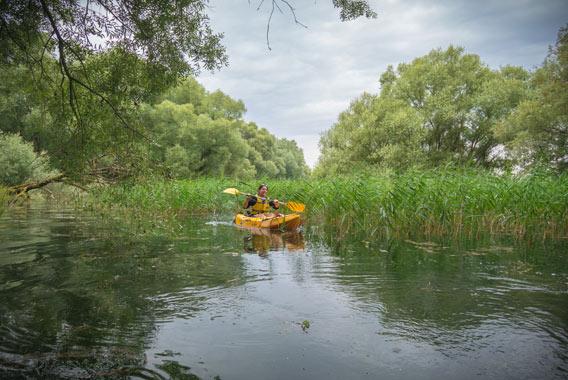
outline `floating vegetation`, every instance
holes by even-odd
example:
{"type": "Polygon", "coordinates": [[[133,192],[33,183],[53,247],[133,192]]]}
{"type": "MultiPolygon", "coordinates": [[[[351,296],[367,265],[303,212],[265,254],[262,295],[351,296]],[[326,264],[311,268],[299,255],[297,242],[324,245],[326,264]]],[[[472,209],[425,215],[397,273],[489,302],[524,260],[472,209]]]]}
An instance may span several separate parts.
{"type": "Polygon", "coordinates": [[[298,322],[292,321],[292,323],[301,327],[303,332],[308,333],[308,329],[310,328],[310,323],[308,320],[304,320],[302,323],[298,322]]]}

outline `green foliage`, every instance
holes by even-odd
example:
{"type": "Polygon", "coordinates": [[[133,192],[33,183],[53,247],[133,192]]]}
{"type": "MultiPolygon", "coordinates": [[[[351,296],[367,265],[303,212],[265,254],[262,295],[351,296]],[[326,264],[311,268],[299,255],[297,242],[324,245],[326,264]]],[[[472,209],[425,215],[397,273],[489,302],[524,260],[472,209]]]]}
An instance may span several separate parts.
{"type": "Polygon", "coordinates": [[[32,144],[24,142],[21,137],[15,134],[6,134],[0,132],[0,184],[8,186],[13,186],[21,184],[34,179],[40,179],[48,174],[48,170],[44,158],[35,153],[32,144]]]}
{"type": "Polygon", "coordinates": [[[303,178],[310,174],[310,168],[305,163],[303,151],[294,140],[289,140],[282,138],[284,139],[277,139],[275,147],[276,149],[276,159],[280,175],[286,178],[303,178]]]}
{"type": "Polygon", "coordinates": [[[253,122],[247,124],[240,118],[246,110],[241,100],[236,101],[218,90],[212,93],[207,92],[194,78],[189,77],[182,84],[168,91],[161,103],[154,106],[144,105],[142,115],[146,128],[151,131],[157,144],[151,148],[151,158],[155,165],[163,165],[168,174],[177,178],[191,178],[199,176],[226,176],[236,178],[249,178],[256,176],[297,178],[306,175],[308,171],[302,151],[295,142],[283,139],[279,141],[264,128],[259,129],[253,122]]]}
{"type": "Polygon", "coordinates": [[[379,95],[364,94],[352,102],[349,109],[341,114],[337,123],[321,137],[320,143],[322,154],[315,173],[321,176],[336,172],[347,173],[358,167],[366,167],[403,171],[415,165],[434,167],[450,162],[488,167],[500,166],[500,158],[496,153],[499,143],[494,134],[494,127],[507,117],[526,96],[527,82],[530,75],[521,68],[506,67],[494,72],[479,60],[477,55],[465,54],[463,48],[450,47],[446,50],[437,49],[409,64],[403,63],[395,70],[391,67],[380,77],[381,91],[379,95]]]}
{"type": "Polygon", "coordinates": [[[104,158],[107,165],[110,160],[113,167],[132,168],[144,162],[138,154],[137,142],[145,140],[145,132],[141,129],[137,119],[138,106],[143,102],[151,102],[166,89],[187,75],[198,72],[202,68],[213,70],[223,66],[227,59],[220,43],[221,35],[211,32],[206,13],[206,1],[149,1],[139,2],[98,0],[86,2],[75,0],[66,1],[26,2],[7,0],[0,7],[0,60],[2,67],[1,118],[9,123],[2,123],[2,130],[19,133],[28,141],[33,141],[36,151],[46,150],[55,166],[73,176],[101,171],[100,159],[104,158]],[[92,41],[105,41],[99,45],[92,41]]]}
{"type": "MultiPolygon", "coordinates": [[[[0,113],[1,129],[19,133],[28,141],[32,142],[36,151],[46,151],[54,167],[76,176],[86,172],[106,172],[105,176],[142,171],[148,167],[162,168],[171,176],[186,178],[204,175],[240,177],[247,178],[259,174],[272,177],[283,176],[291,177],[305,175],[307,171],[302,152],[295,143],[281,143],[277,147],[277,139],[264,128],[260,129],[253,123],[248,124],[240,119],[246,110],[241,100],[236,101],[218,90],[209,94],[193,77],[188,77],[183,83],[167,92],[159,104],[152,106],[145,102],[136,107],[126,99],[116,98],[115,104],[124,104],[121,110],[123,116],[142,124],[133,129],[125,129],[103,105],[83,114],[83,119],[91,121],[80,125],[66,124],[72,114],[67,103],[60,103],[59,98],[50,97],[50,87],[40,88],[23,79],[31,73],[23,66],[0,69],[3,80],[0,98],[0,113]],[[150,139],[158,144],[146,144],[150,139]],[[61,123],[66,125],[61,131],[61,123]]],[[[104,89],[109,81],[123,81],[124,86],[138,102],[150,101],[135,84],[142,80],[134,74],[122,78],[118,73],[103,69],[111,62],[100,64],[103,59],[111,59],[113,54],[109,53],[107,58],[102,54],[85,61],[85,69],[93,68],[92,75],[97,78],[93,85],[104,89]]],[[[86,91],[77,91],[85,105],[94,100],[94,95],[86,91]]],[[[141,72],[134,66],[133,73],[141,72]]]]}
{"type": "Polygon", "coordinates": [[[170,213],[195,213],[232,212],[239,208],[243,200],[235,202],[235,197],[224,194],[223,190],[235,184],[228,179],[197,178],[190,180],[160,180],[132,185],[125,184],[101,187],[93,190],[89,195],[89,206],[93,208],[103,208],[131,210],[135,212],[143,210],[148,211],[158,211],[170,213]]]}
{"type": "Polygon", "coordinates": [[[188,104],[192,104],[196,114],[205,114],[209,115],[211,119],[218,119],[222,118],[229,119],[241,119],[246,111],[245,105],[242,100],[234,100],[219,90],[209,94],[199,82],[194,78],[190,76],[184,79],[179,85],[170,89],[166,94],[162,100],[169,100],[179,105],[188,104]]]}
{"type": "Polygon", "coordinates": [[[422,140],[426,132],[417,113],[403,102],[395,99],[381,98],[366,93],[352,102],[348,110],[341,113],[338,122],[329,130],[325,132],[320,141],[321,156],[314,174],[317,177],[336,173],[345,174],[367,165],[382,169],[406,170],[417,162],[421,162],[425,155],[421,149],[422,140]]]}
{"type": "Polygon", "coordinates": [[[315,205],[314,211],[325,215],[327,224],[335,225],[342,234],[354,229],[363,230],[370,238],[376,234],[399,235],[406,236],[417,231],[427,234],[444,234],[511,233],[520,237],[540,235],[563,236],[568,226],[568,176],[559,177],[539,170],[525,177],[516,177],[509,175],[498,176],[487,172],[440,170],[430,171],[409,171],[403,175],[386,178],[380,176],[343,178],[334,181],[332,186],[322,188],[333,191],[321,197],[313,197],[321,201],[315,205]],[[335,198],[337,202],[330,205],[326,200],[335,198]]]}
{"type": "Polygon", "coordinates": [[[367,18],[376,18],[377,14],[372,10],[370,6],[366,0],[332,0],[334,7],[341,9],[340,13],[340,17],[341,21],[347,21],[356,19],[363,16],[367,18]]]}
{"type": "MultiPolygon", "coordinates": [[[[186,1],[148,0],[144,1],[106,0],[81,1],[77,0],[33,1],[6,0],[0,4],[0,80],[0,124],[3,131],[18,133],[33,144],[36,152],[47,150],[54,166],[73,177],[103,173],[129,173],[145,169],[144,153],[149,149],[140,145],[151,140],[139,123],[139,108],[142,103],[154,104],[158,97],[185,77],[199,73],[202,69],[215,70],[227,64],[225,49],[221,44],[222,35],[211,31],[207,14],[208,0],[186,1]]],[[[198,174],[219,174],[228,170],[232,175],[252,175],[256,173],[274,176],[296,176],[298,170],[287,152],[280,158],[275,150],[273,141],[270,154],[260,151],[262,158],[253,164],[249,160],[260,158],[243,149],[226,123],[216,124],[200,119],[198,128],[209,133],[199,138],[208,139],[210,145],[197,152],[189,152],[190,146],[178,142],[165,146],[161,154],[164,161],[167,152],[171,169],[177,175],[195,174],[191,167],[171,161],[179,159],[193,166],[193,157],[197,156],[198,174]],[[223,148],[220,134],[230,132],[225,142],[232,145],[223,148]],[[212,129],[219,129],[218,135],[212,136],[212,129]],[[183,155],[179,147],[187,150],[183,155]],[[213,159],[221,160],[213,165],[213,159]]],[[[236,101],[219,91],[207,95],[194,80],[188,87],[191,98],[187,98],[186,89],[171,93],[172,101],[178,105],[193,104],[195,115],[207,114],[211,120],[240,120],[246,110],[242,101],[236,101]]],[[[341,20],[376,16],[365,0],[334,1],[333,5],[341,10],[341,20]]],[[[292,4],[286,3],[293,13],[292,4]]]]}
{"type": "Polygon", "coordinates": [[[254,122],[246,123],[242,122],[238,124],[242,137],[250,148],[248,158],[252,165],[254,165],[257,177],[282,178],[298,178],[303,177],[309,174],[309,169],[305,163],[303,150],[299,148],[294,140],[278,139],[273,136],[264,128],[259,128],[254,122]]]}
{"type": "Polygon", "coordinates": [[[284,184],[278,182],[278,189],[272,186],[271,193],[285,191],[283,197],[307,204],[306,217],[309,221],[333,228],[337,236],[362,233],[370,239],[379,235],[394,236],[408,236],[413,234],[448,235],[493,233],[512,234],[520,238],[549,237],[565,237],[568,230],[568,176],[556,174],[537,169],[524,176],[516,176],[509,174],[498,175],[485,171],[445,169],[431,170],[410,170],[402,174],[386,176],[370,172],[359,172],[345,176],[328,177],[319,180],[292,182],[284,184]]]}
{"type": "MultiPolygon", "coordinates": [[[[32,65],[42,65],[28,54],[30,44],[49,44],[56,46],[62,73],[70,81],[72,77],[82,81],[89,79],[87,73],[65,71],[75,62],[83,62],[87,56],[120,47],[120,56],[128,59],[133,55],[147,62],[144,71],[152,83],[169,82],[203,67],[209,70],[218,68],[226,62],[223,48],[220,44],[221,35],[212,32],[206,12],[207,1],[175,1],[149,0],[141,2],[96,0],[85,3],[77,0],[22,3],[16,0],[5,0],[0,9],[1,24],[0,39],[3,49],[0,58],[6,62],[20,61],[32,65]],[[105,45],[96,43],[93,35],[105,41],[105,45]],[[51,43],[45,36],[53,37],[51,43]]],[[[112,85],[117,92],[121,85],[112,85]]],[[[123,67],[119,71],[127,74],[123,67]]],[[[114,62],[120,66],[119,59],[114,62]]]]}
{"type": "Polygon", "coordinates": [[[392,97],[403,101],[420,114],[426,133],[423,141],[429,163],[437,165],[450,161],[460,163],[472,162],[484,166],[491,166],[492,150],[498,145],[491,128],[510,113],[522,98],[526,87],[525,82],[510,75],[511,69],[507,68],[505,72],[493,71],[480,61],[477,55],[465,54],[463,49],[450,46],[446,51],[434,50],[424,57],[416,59],[410,64],[399,65],[395,82],[381,93],[381,97],[392,97]]]}
{"type": "Polygon", "coordinates": [[[44,63],[43,68],[20,65],[3,66],[0,72],[2,79],[0,98],[0,127],[3,131],[18,133],[27,141],[32,142],[36,152],[44,151],[48,153],[53,166],[75,177],[108,164],[109,160],[124,167],[131,163],[137,165],[142,162],[138,157],[134,158],[137,142],[143,140],[143,132],[137,124],[137,101],[150,100],[142,85],[141,61],[133,56],[126,73],[120,73],[116,67],[122,66],[114,61],[126,58],[115,51],[86,57],[81,66],[70,66],[69,71],[78,70],[89,75],[87,82],[91,90],[80,87],[73,90],[73,94],[76,98],[72,106],[68,100],[68,82],[58,83],[56,61],[48,57],[43,57],[44,63]],[[120,85],[125,94],[113,94],[109,88],[114,85],[120,85]],[[36,81],[31,78],[44,77],[44,81],[36,81]],[[67,95],[63,98],[58,95],[62,92],[67,95]],[[101,96],[108,101],[103,101],[101,96]]]}
{"type": "Polygon", "coordinates": [[[559,171],[567,171],[568,165],[568,26],[560,30],[556,44],[551,50],[543,65],[536,72],[531,81],[531,89],[529,98],[522,101],[515,111],[502,123],[495,128],[498,136],[505,145],[510,158],[514,164],[524,167],[542,163],[550,164],[559,171]]]}
{"type": "Polygon", "coordinates": [[[8,205],[10,197],[10,195],[6,186],[0,185],[0,217],[4,213],[8,205]]]}
{"type": "Polygon", "coordinates": [[[498,175],[486,171],[468,170],[456,170],[449,167],[444,169],[430,170],[411,169],[402,174],[383,175],[368,171],[316,180],[304,179],[286,179],[258,180],[245,183],[227,179],[200,179],[150,182],[133,186],[111,186],[102,188],[91,195],[94,207],[120,208],[133,211],[154,210],[174,214],[189,212],[213,212],[229,214],[241,209],[243,198],[222,193],[225,188],[237,188],[243,192],[254,192],[258,183],[269,183],[271,199],[303,203],[307,206],[303,218],[306,224],[317,224],[333,230],[334,236],[343,237],[353,234],[363,234],[369,239],[384,235],[405,237],[418,234],[454,236],[464,234],[469,236],[486,233],[511,234],[518,238],[566,237],[568,229],[568,176],[537,169],[523,176],[508,174],[498,175]]]}
{"type": "Polygon", "coordinates": [[[153,148],[153,160],[157,163],[164,162],[169,173],[177,177],[188,177],[200,175],[223,176],[221,175],[234,176],[246,175],[246,169],[250,170],[250,165],[246,159],[248,148],[241,138],[238,130],[231,121],[224,119],[212,119],[206,114],[195,115],[193,104],[179,105],[166,100],[157,106],[147,108],[147,120],[149,129],[155,134],[158,145],[153,148]]]}

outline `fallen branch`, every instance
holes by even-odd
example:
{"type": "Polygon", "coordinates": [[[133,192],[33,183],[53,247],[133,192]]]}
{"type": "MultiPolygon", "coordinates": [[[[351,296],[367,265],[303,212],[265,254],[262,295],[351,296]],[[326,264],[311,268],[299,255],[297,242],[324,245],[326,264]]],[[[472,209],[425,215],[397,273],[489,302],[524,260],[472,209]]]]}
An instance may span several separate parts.
{"type": "Polygon", "coordinates": [[[59,182],[63,182],[65,178],[67,178],[66,174],[63,173],[56,176],[49,178],[23,184],[7,188],[9,193],[15,197],[11,200],[10,204],[15,203],[20,197],[25,196],[29,198],[27,193],[32,190],[40,189],[49,184],[59,182]]]}
{"type": "Polygon", "coordinates": [[[54,200],[55,200],[55,198],[53,194],[53,192],[46,188],[42,188],[41,190],[48,193],[51,199],[54,200]]]}

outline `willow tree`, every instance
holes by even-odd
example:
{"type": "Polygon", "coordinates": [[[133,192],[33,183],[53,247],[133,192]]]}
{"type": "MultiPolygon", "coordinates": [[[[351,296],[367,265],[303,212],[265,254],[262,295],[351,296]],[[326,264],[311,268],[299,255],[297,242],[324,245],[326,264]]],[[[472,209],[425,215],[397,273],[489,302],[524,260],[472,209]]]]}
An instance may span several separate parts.
{"type": "Polygon", "coordinates": [[[348,173],[354,170],[370,167],[378,169],[391,169],[397,171],[402,171],[425,159],[421,143],[425,133],[419,115],[400,100],[394,100],[366,93],[352,101],[348,109],[344,111],[339,115],[337,123],[323,134],[320,140],[321,155],[314,175],[319,176],[335,173],[348,173]]]}
{"type": "MultiPolygon", "coordinates": [[[[3,108],[4,114],[17,114],[20,125],[15,128],[25,138],[42,135],[36,139],[56,162],[56,166],[68,173],[90,172],[99,167],[128,156],[133,151],[132,142],[148,137],[137,121],[137,108],[140,103],[150,101],[167,88],[189,74],[194,74],[203,69],[211,70],[221,68],[228,60],[220,42],[222,36],[213,32],[209,26],[205,1],[174,1],[150,0],[144,1],[108,0],[32,0],[28,1],[6,0],[0,4],[0,62],[3,67],[20,75],[4,75],[9,79],[3,84],[2,93],[3,98],[18,97],[22,101],[3,108]]],[[[131,160],[134,164],[143,160],[131,160]]]]}
{"type": "Polygon", "coordinates": [[[524,167],[542,163],[550,165],[561,172],[568,170],[568,27],[564,27],[559,32],[557,42],[550,50],[548,56],[532,77],[530,94],[505,121],[496,127],[497,135],[505,145],[507,153],[515,164],[524,167]]]}
{"type": "MultiPolygon", "coordinates": [[[[117,167],[131,167],[143,162],[137,141],[153,142],[139,120],[138,106],[142,103],[153,103],[158,95],[189,75],[197,75],[201,70],[218,70],[228,62],[221,40],[222,34],[214,32],[210,27],[207,11],[209,0],[5,0],[0,3],[0,65],[3,70],[0,109],[3,130],[18,133],[33,143],[37,151],[45,149],[55,162],[55,166],[70,174],[89,172],[130,157],[130,162],[117,167]]],[[[362,16],[375,17],[366,0],[332,0],[333,5],[341,10],[340,19],[349,20],[362,16]]],[[[225,103],[227,99],[218,94],[209,98],[214,118],[239,117],[239,105],[231,110],[225,103]],[[228,114],[219,114],[215,108],[226,110],[228,114]]],[[[288,7],[294,13],[293,1],[273,0],[262,4],[272,4],[272,10],[288,7]]]]}
{"type": "Polygon", "coordinates": [[[390,65],[380,78],[381,89],[378,95],[365,94],[351,103],[349,109],[340,114],[338,121],[320,140],[321,154],[316,173],[323,175],[332,172],[346,172],[358,167],[370,167],[384,169],[402,170],[415,165],[438,166],[448,163],[471,164],[487,167],[502,165],[502,156],[497,153],[501,143],[495,134],[495,129],[527,96],[529,74],[521,68],[507,66],[497,70],[491,70],[477,55],[465,53],[463,48],[450,46],[447,50],[437,49],[409,63],[402,63],[395,69],[390,65]]]}
{"type": "Polygon", "coordinates": [[[512,111],[526,95],[528,74],[520,68],[505,67],[500,70],[492,70],[474,54],[466,54],[463,48],[450,46],[447,50],[435,49],[427,55],[416,59],[411,64],[400,64],[395,72],[391,68],[383,75],[381,97],[401,100],[421,116],[426,132],[423,143],[428,162],[435,165],[451,162],[464,163],[468,162],[483,166],[492,166],[498,158],[494,150],[499,144],[494,134],[494,127],[511,113],[512,111]]]}
{"type": "Polygon", "coordinates": [[[144,125],[156,143],[149,148],[149,157],[154,168],[163,168],[167,175],[178,177],[221,176],[248,178],[256,176],[297,178],[305,176],[308,172],[302,151],[293,140],[278,139],[264,128],[260,128],[253,122],[246,122],[241,118],[246,111],[243,100],[235,100],[221,91],[208,92],[193,77],[188,77],[179,85],[169,90],[157,105],[143,104],[141,115],[144,125]]]}

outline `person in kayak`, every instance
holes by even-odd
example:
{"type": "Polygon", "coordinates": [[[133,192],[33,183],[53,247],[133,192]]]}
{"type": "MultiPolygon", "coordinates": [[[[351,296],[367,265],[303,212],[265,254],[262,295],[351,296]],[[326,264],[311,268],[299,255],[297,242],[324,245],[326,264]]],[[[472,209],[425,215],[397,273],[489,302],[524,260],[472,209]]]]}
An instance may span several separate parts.
{"type": "Polygon", "coordinates": [[[278,211],[279,207],[279,203],[278,200],[270,200],[267,195],[268,191],[268,186],[262,183],[258,188],[257,194],[254,196],[248,193],[244,203],[243,208],[246,209],[249,216],[264,217],[272,217],[278,215],[269,212],[271,207],[278,211]]]}

